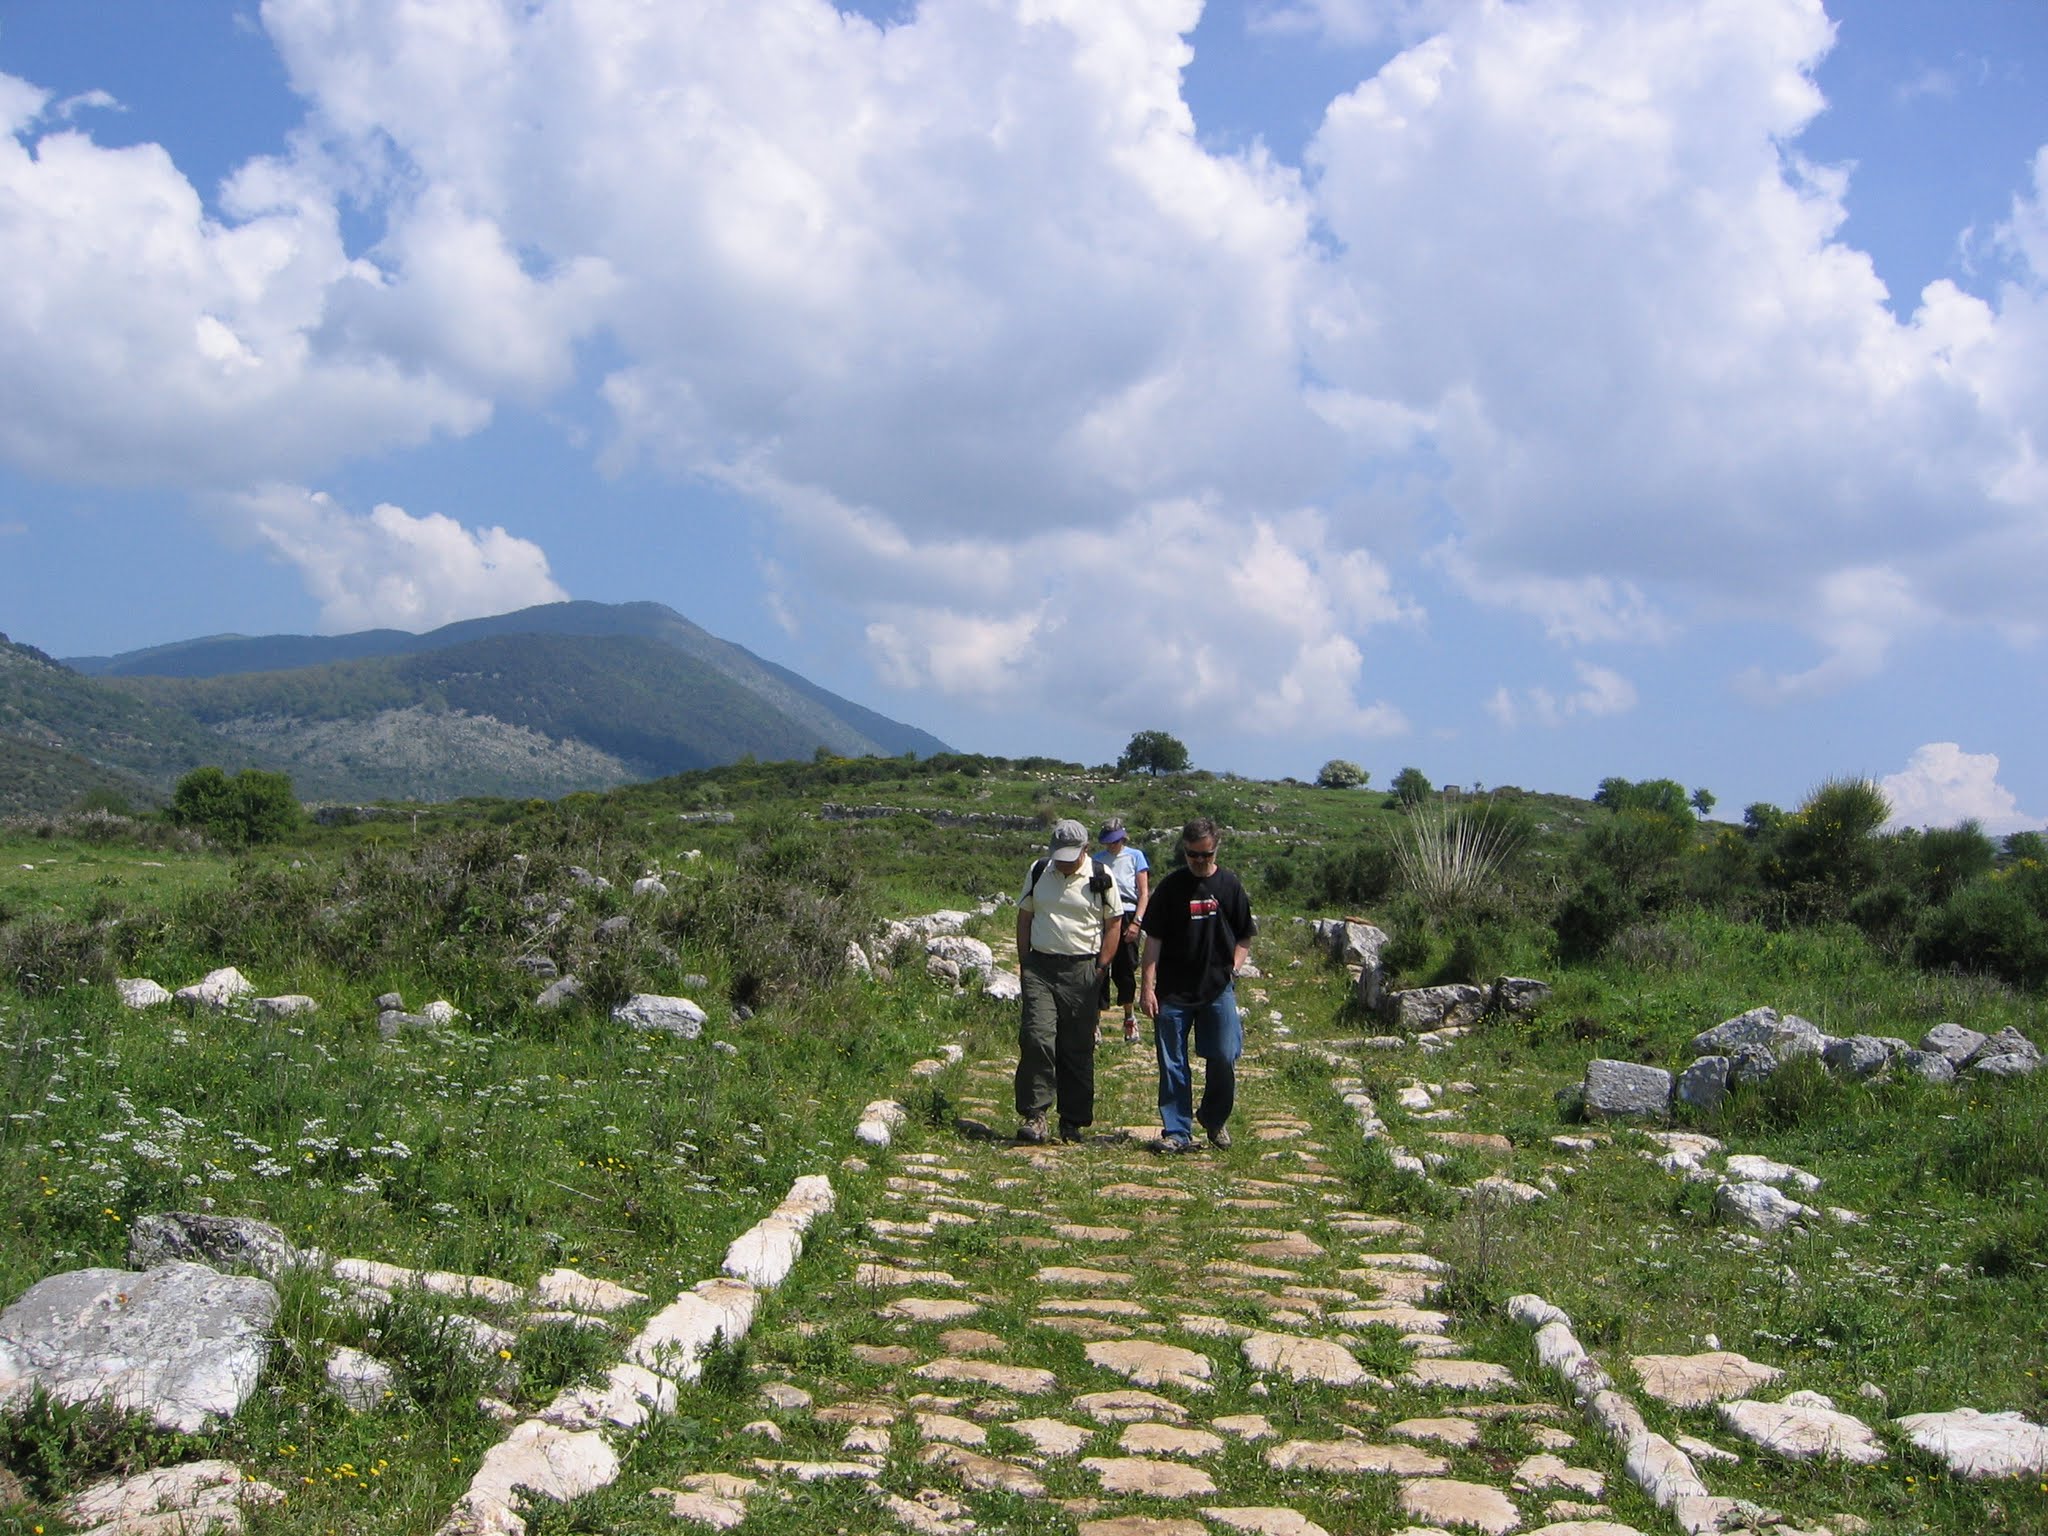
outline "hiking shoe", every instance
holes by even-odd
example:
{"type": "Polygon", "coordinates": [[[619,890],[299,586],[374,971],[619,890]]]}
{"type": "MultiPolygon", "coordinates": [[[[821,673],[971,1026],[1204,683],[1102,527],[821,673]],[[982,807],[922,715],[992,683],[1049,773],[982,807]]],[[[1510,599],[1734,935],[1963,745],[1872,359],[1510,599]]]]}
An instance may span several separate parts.
{"type": "Polygon", "coordinates": [[[1123,1022],[1124,1041],[1128,1044],[1134,1046],[1140,1044],[1140,1036],[1139,1029],[1135,1016],[1126,1016],[1123,1022]]]}
{"type": "Polygon", "coordinates": [[[1232,1144],[1232,1136],[1226,1125],[1204,1128],[1209,1142],[1219,1150],[1228,1149],[1232,1144]]]}
{"type": "Polygon", "coordinates": [[[1041,1114],[1028,1118],[1020,1123],[1017,1133],[1017,1141],[1028,1144],[1042,1144],[1048,1139],[1047,1116],[1041,1114]]]}
{"type": "Polygon", "coordinates": [[[1196,1144],[1192,1138],[1188,1136],[1167,1134],[1162,1136],[1155,1145],[1157,1151],[1164,1154],[1176,1154],[1189,1153],[1196,1150],[1196,1144]]]}
{"type": "Polygon", "coordinates": [[[1085,1140],[1085,1127],[1062,1120],[1059,1124],[1059,1137],[1062,1142],[1073,1143],[1079,1143],[1085,1140]]]}

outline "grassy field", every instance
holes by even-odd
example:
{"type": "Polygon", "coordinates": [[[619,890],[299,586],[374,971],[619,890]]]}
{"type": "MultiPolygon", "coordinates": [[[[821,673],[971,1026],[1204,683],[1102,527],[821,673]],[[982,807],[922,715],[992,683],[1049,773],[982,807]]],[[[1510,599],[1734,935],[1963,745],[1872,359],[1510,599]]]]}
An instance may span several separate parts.
{"type": "MultiPolygon", "coordinates": [[[[1215,815],[1263,918],[1258,952],[1299,1042],[1358,1037],[1345,973],[1312,949],[1297,919],[1351,912],[1396,928],[1410,898],[1385,851],[1408,822],[1380,793],[1208,779],[1120,781],[1053,770],[939,772],[890,763],[746,766],[547,805],[476,803],[327,829],[253,855],[17,829],[0,848],[0,1303],[49,1273],[123,1262],[129,1224],[167,1208],[256,1216],[327,1252],[529,1281],[565,1264],[670,1300],[804,1173],[832,1171],[843,1201],[741,1358],[722,1362],[632,1452],[637,1490],[698,1465],[757,1413],[755,1374],[798,1370],[857,1393],[873,1374],[852,1346],[880,1342],[871,1297],[803,1283],[862,1252],[893,1165],[842,1173],[862,1103],[909,1092],[908,1066],[954,1040],[985,1060],[1006,1053],[1014,1010],[931,982],[914,963],[873,982],[846,971],[843,945],[884,920],[1013,893],[1043,834],[936,815],[1124,817],[1159,866],[1188,815],[1215,815]],[[180,986],[232,963],[264,993],[306,992],[321,1010],[295,1019],[121,1010],[108,983],[116,973],[180,986]],[[624,1031],[603,1010],[631,990],[688,994],[710,1014],[699,1042],[624,1031]],[[543,1014],[519,959],[543,952],[585,981],[591,1006],[543,1014]],[[374,999],[388,990],[462,1010],[448,1026],[380,1037],[374,999]],[[822,822],[826,801],[904,814],[822,822]],[[628,894],[645,872],[660,873],[667,895],[628,894]]],[[[1461,1128],[1507,1135],[1510,1155],[1451,1148],[1431,1179],[1396,1172],[1381,1144],[1360,1140],[1323,1067],[1273,1054],[1271,1091],[1324,1130],[1347,1204],[1424,1223],[1478,1351],[1542,1380],[1501,1303],[1526,1290],[1561,1304],[1602,1359],[1701,1349],[1708,1334],[1875,1418],[1963,1404],[2048,1419],[2048,1080],[1850,1084],[1791,1068],[1688,1126],[1813,1171],[1862,1222],[1752,1240],[1713,1220],[1709,1188],[1663,1174],[1626,1130],[1597,1155],[1560,1150],[1551,1137],[1579,1133],[1556,1099],[1595,1055],[1683,1066],[1692,1034],[1763,1003],[1839,1032],[1917,1036],[1941,1019],[2048,1040],[2041,994],[1902,966],[1847,926],[1780,928],[1673,910],[1585,964],[1560,964],[1541,930],[1504,923],[1491,941],[1501,969],[1550,979],[1556,994],[1532,1020],[1487,1025],[1442,1059],[1360,1052],[1354,1066],[1399,1141],[1424,1146],[1430,1126],[1393,1106],[1414,1079],[1477,1085],[1461,1128]],[[1550,1200],[1505,1210],[1469,1207],[1452,1187],[1493,1172],[1555,1187],[1550,1200]]],[[[253,1521],[259,1533],[428,1531],[501,1431],[476,1405],[486,1390],[527,1411],[613,1359],[646,1308],[597,1336],[555,1324],[525,1328],[495,1364],[465,1354],[443,1306],[415,1296],[365,1313],[313,1271],[288,1280],[268,1386],[231,1426],[186,1439],[43,1403],[0,1421],[0,1456],[36,1499],[0,1520],[56,1533],[53,1501],[107,1470],[221,1454],[294,1495],[253,1521]],[[324,1393],[320,1361],[338,1343],[403,1361],[399,1390],[382,1410],[350,1415],[324,1393]]],[[[1816,1471],[1752,1457],[1714,1485],[1798,1512],[1857,1511],[1880,1531],[2048,1530],[2048,1489],[1950,1483],[1909,1451],[1875,1472],[1816,1471]]],[[[1589,803],[1504,791],[1498,803],[1525,831],[1509,903],[1561,882],[1589,803]]],[[[963,1157],[990,1180],[1006,1171],[953,1127],[976,1088],[962,1065],[916,1088],[899,1151],[963,1157]]],[[[930,1250],[1000,1291],[1019,1283],[1027,1224],[995,1217],[941,1229],[930,1250]]],[[[823,1533],[873,1524],[843,1490],[751,1516],[749,1528],[823,1533]]],[[[536,1531],[638,1529],[624,1491],[537,1516],[536,1531]]],[[[1317,1505],[1331,1531],[1392,1531],[1406,1521],[1371,1499],[1317,1505]]],[[[1069,1530],[1067,1516],[982,1495],[983,1529],[1069,1530]]],[[[1111,1219],[1080,1182],[1062,1192],[1071,1220],[1111,1219]]],[[[1177,1228],[1190,1263],[1208,1257],[1204,1225],[1191,1215],[1177,1228]]],[[[1216,1412],[1254,1404],[1247,1376],[1222,1382],[1216,1412]]],[[[1617,1519],[1660,1520],[1616,1478],[1617,1519]]],[[[1445,963],[1441,945],[1409,952],[1410,981],[1445,963]]],[[[1057,1365],[1079,1346],[1041,1333],[1033,1347],[1057,1365]]],[[[1000,909],[969,930],[1000,943],[1012,916],[1000,909]]],[[[1659,1428],[1702,1430],[1696,1416],[1661,1413],[1659,1428]]]]}

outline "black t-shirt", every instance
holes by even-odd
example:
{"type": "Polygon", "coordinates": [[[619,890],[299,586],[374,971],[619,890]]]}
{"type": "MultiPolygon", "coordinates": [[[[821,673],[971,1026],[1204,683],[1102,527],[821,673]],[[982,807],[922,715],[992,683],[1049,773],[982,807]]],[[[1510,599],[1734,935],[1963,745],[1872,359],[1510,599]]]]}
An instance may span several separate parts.
{"type": "Polygon", "coordinates": [[[1142,926],[1151,943],[1160,947],[1156,987],[1161,1001],[1182,1005],[1205,1004],[1220,995],[1231,984],[1235,946],[1252,938],[1252,911],[1244,888],[1233,872],[1219,867],[1208,876],[1198,877],[1185,867],[1172,871],[1152,890],[1142,926]]]}

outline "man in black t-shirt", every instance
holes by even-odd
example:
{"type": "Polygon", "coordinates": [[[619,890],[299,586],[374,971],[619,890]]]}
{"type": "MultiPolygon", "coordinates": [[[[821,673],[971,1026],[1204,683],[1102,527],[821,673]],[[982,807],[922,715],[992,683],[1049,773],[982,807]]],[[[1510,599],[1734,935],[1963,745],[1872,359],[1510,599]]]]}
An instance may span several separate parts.
{"type": "Polygon", "coordinates": [[[1232,1140],[1226,1125],[1235,1100],[1235,1064],[1242,1051],[1242,1027],[1231,978],[1246,959],[1254,925],[1249,900],[1239,879],[1217,863],[1220,838],[1214,821],[1199,817],[1182,828],[1183,867],[1172,871],[1153,889],[1144,919],[1145,949],[1142,965],[1141,1006],[1154,1021],[1163,1151],[1193,1151],[1193,1127],[1200,1123],[1213,1145],[1226,1149],[1232,1140]],[[1189,1040],[1206,1064],[1200,1109],[1193,1108],[1189,1040]]]}

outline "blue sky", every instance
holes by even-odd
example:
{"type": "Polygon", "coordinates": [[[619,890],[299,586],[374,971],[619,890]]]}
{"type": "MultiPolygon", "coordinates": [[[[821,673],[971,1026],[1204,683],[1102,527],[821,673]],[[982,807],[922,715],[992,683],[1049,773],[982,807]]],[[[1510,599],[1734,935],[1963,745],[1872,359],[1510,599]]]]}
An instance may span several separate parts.
{"type": "Polygon", "coordinates": [[[1136,728],[1170,729],[1205,767],[1307,776],[1332,755],[1451,782],[1584,791],[1616,772],[1790,804],[1831,774],[1884,779],[1904,819],[2016,829],[2048,820],[2042,615],[2048,588],[2048,7],[2016,0],[1273,0],[1200,6],[1193,0],[716,0],[652,7],[621,0],[0,1],[0,630],[64,656],[210,633],[416,628],[562,597],[664,601],[716,632],[967,749],[1107,761],[1136,728]]]}

